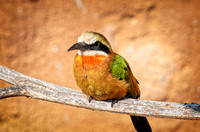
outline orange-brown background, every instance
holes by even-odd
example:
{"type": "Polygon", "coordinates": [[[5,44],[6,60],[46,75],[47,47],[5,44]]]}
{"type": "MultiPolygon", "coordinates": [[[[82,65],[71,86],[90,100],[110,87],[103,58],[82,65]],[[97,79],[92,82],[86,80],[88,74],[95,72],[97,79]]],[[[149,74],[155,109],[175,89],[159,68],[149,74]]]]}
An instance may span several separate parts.
{"type": "MultiPolygon", "coordinates": [[[[71,88],[78,89],[73,78],[72,65],[75,52],[66,53],[67,49],[77,41],[77,37],[84,31],[95,31],[104,34],[112,44],[113,50],[125,57],[129,63],[135,76],[139,80],[142,93],[141,99],[148,100],[166,101],[175,102],[200,102],[200,28],[200,1],[196,0],[167,0],[169,1],[155,0],[151,1],[131,0],[124,1],[118,0],[103,0],[99,1],[81,0],[0,0],[0,64],[23,73],[29,76],[71,88]]],[[[103,131],[108,132],[135,131],[128,116],[124,115],[100,112],[67,106],[24,97],[13,97],[0,100],[0,131],[4,132],[33,131],[54,131],[101,132],[103,131]]],[[[151,124],[153,131],[162,132],[174,131],[183,132],[197,132],[200,128],[200,121],[154,118],[148,118],[151,124]]],[[[0,86],[3,87],[10,85],[0,80],[0,86]]]]}

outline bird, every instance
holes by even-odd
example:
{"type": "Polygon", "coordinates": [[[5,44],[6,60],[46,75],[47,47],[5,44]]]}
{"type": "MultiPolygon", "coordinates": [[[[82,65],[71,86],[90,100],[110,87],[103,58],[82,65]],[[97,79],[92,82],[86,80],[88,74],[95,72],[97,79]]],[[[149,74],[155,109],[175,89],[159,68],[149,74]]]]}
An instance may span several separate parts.
{"type": "MultiPolygon", "coordinates": [[[[133,74],[129,65],[127,61],[121,56],[113,51],[109,42],[102,34],[96,32],[88,31],[82,33],[80,37],[78,37],[78,42],[71,46],[67,51],[78,50],[78,52],[74,58],[73,71],[76,83],[83,93],[87,95],[89,102],[93,99],[100,101],[109,100],[113,100],[112,107],[117,101],[126,97],[130,97],[136,99],[138,99],[140,96],[139,82],[138,81],[133,74]]],[[[150,132],[152,131],[149,123],[146,117],[138,116],[134,116],[130,115],[133,124],[135,128],[138,132],[150,132]]]]}

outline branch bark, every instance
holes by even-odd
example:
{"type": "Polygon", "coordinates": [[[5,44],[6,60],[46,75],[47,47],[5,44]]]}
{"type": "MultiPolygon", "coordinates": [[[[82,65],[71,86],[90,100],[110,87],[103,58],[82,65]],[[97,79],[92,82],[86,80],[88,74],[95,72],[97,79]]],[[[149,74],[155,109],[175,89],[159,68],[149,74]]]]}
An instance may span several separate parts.
{"type": "Polygon", "coordinates": [[[60,86],[30,77],[0,65],[0,79],[9,83],[13,84],[11,87],[0,88],[0,99],[15,96],[24,96],[42,100],[78,107],[89,109],[97,111],[101,111],[117,113],[132,115],[143,116],[148,116],[160,118],[188,119],[189,120],[200,120],[200,103],[180,103],[162,102],[156,101],[138,100],[129,98],[121,100],[112,107],[111,106],[111,101],[99,101],[93,100],[89,103],[86,96],[79,91],[72,89],[60,86]]]}

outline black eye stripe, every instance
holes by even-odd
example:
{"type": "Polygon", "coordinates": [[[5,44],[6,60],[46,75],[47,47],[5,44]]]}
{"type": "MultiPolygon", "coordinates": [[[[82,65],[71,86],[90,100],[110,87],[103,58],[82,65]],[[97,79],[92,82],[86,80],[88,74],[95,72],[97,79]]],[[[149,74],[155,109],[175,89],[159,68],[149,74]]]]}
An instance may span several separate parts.
{"type": "Polygon", "coordinates": [[[110,52],[109,48],[105,45],[98,41],[97,40],[94,44],[90,45],[89,46],[89,50],[94,50],[103,51],[108,54],[110,53],[110,52]]]}

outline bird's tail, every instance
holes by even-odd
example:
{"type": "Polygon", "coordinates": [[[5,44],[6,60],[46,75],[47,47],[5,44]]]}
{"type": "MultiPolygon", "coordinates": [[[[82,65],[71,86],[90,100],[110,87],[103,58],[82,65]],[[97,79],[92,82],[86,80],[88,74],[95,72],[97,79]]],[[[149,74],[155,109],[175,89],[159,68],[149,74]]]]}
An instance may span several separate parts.
{"type": "Polygon", "coordinates": [[[152,132],[151,128],[146,117],[136,116],[130,116],[133,124],[135,128],[137,131],[138,132],[152,132]]]}

